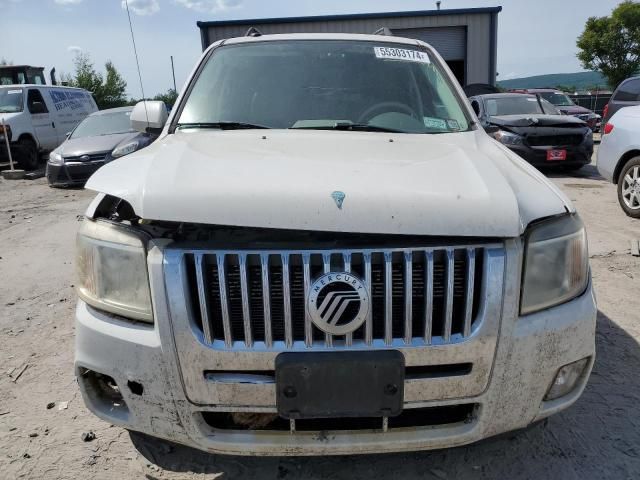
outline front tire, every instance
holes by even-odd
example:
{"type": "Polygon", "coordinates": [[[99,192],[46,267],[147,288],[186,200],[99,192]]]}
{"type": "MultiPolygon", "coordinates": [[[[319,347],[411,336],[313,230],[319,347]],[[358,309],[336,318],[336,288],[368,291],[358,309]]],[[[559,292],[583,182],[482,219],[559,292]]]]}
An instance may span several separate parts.
{"type": "Polygon", "coordinates": [[[25,170],[33,170],[39,167],[39,156],[37,146],[32,140],[27,138],[28,139],[21,139],[18,143],[18,152],[19,150],[18,162],[21,168],[25,170]]]}
{"type": "Polygon", "coordinates": [[[622,208],[627,215],[633,218],[640,218],[640,156],[630,159],[623,167],[618,180],[618,199],[622,208]]]}

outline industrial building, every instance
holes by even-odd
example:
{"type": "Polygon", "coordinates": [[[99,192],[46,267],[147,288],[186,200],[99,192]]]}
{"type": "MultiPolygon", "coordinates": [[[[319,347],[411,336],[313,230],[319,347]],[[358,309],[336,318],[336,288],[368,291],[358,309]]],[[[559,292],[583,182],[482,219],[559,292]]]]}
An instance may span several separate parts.
{"type": "Polygon", "coordinates": [[[219,21],[197,21],[200,31],[203,50],[213,43],[221,39],[244,36],[250,27],[254,27],[264,34],[291,33],[360,33],[369,34],[386,27],[394,35],[418,39],[431,44],[444,58],[462,85],[477,83],[496,84],[498,14],[503,8],[498,7],[359,14],[219,21]]]}

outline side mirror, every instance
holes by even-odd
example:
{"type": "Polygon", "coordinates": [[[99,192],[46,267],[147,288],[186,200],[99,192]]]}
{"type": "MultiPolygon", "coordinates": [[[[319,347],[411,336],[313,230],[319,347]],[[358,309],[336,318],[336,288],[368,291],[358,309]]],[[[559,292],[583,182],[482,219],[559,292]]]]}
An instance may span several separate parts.
{"type": "Polygon", "coordinates": [[[130,116],[131,127],[135,130],[144,133],[160,133],[162,130],[168,118],[167,110],[163,101],[143,101],[136,104],[130,116]]]}
{"type": "Polygon", "coordinates": [[[492,135],[500,131],[500,128],[498,126],[489,124],[489,125],[484,126],[484,129],[487,134],[492,135]]]}
{"type": "Polygon", "coordinates": [[[471,104],[472,108],[477,116],[479,117],[480,115],[480,110],[479,103],[475,100],[471,102],[471,104]]]}
{"type": "Polygon", "coordinates": [[[43,102],[38,102],[36,101],[31,104],[29,109],[30,113],[34,114],[38,114],[47,113],[47,110],[43,102]]]}

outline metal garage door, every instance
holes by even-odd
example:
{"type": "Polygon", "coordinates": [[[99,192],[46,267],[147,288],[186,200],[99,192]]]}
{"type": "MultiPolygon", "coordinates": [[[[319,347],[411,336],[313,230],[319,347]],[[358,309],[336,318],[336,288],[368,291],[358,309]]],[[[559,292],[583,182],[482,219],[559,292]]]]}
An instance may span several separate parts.
{"type": "Polygon", "coordinates": [[[402,36],[416,39],[427,42],[435,48],[445,60],[464,60],[466,57],[466,27],[437,27],[435,28],[394,29],[393,33],[398,36],[402,36]]]}

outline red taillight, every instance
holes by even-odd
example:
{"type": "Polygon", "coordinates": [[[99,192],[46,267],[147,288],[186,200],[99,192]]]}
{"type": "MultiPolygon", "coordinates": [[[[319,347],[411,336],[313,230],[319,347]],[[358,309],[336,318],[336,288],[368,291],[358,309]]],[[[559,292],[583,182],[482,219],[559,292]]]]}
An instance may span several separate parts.
{"type": "Polygon", "coordinates": [[[609,123],[605,124],[603,133],[606,135],[612,132],[614,128],[614,126],[612,123],[609,123]]]}
{"type": "Polygon", "coordinates": [[[609,106],[608,103],[604,106],[602,118],[605,119],[607,118],[608,110],[609,106]]]}

